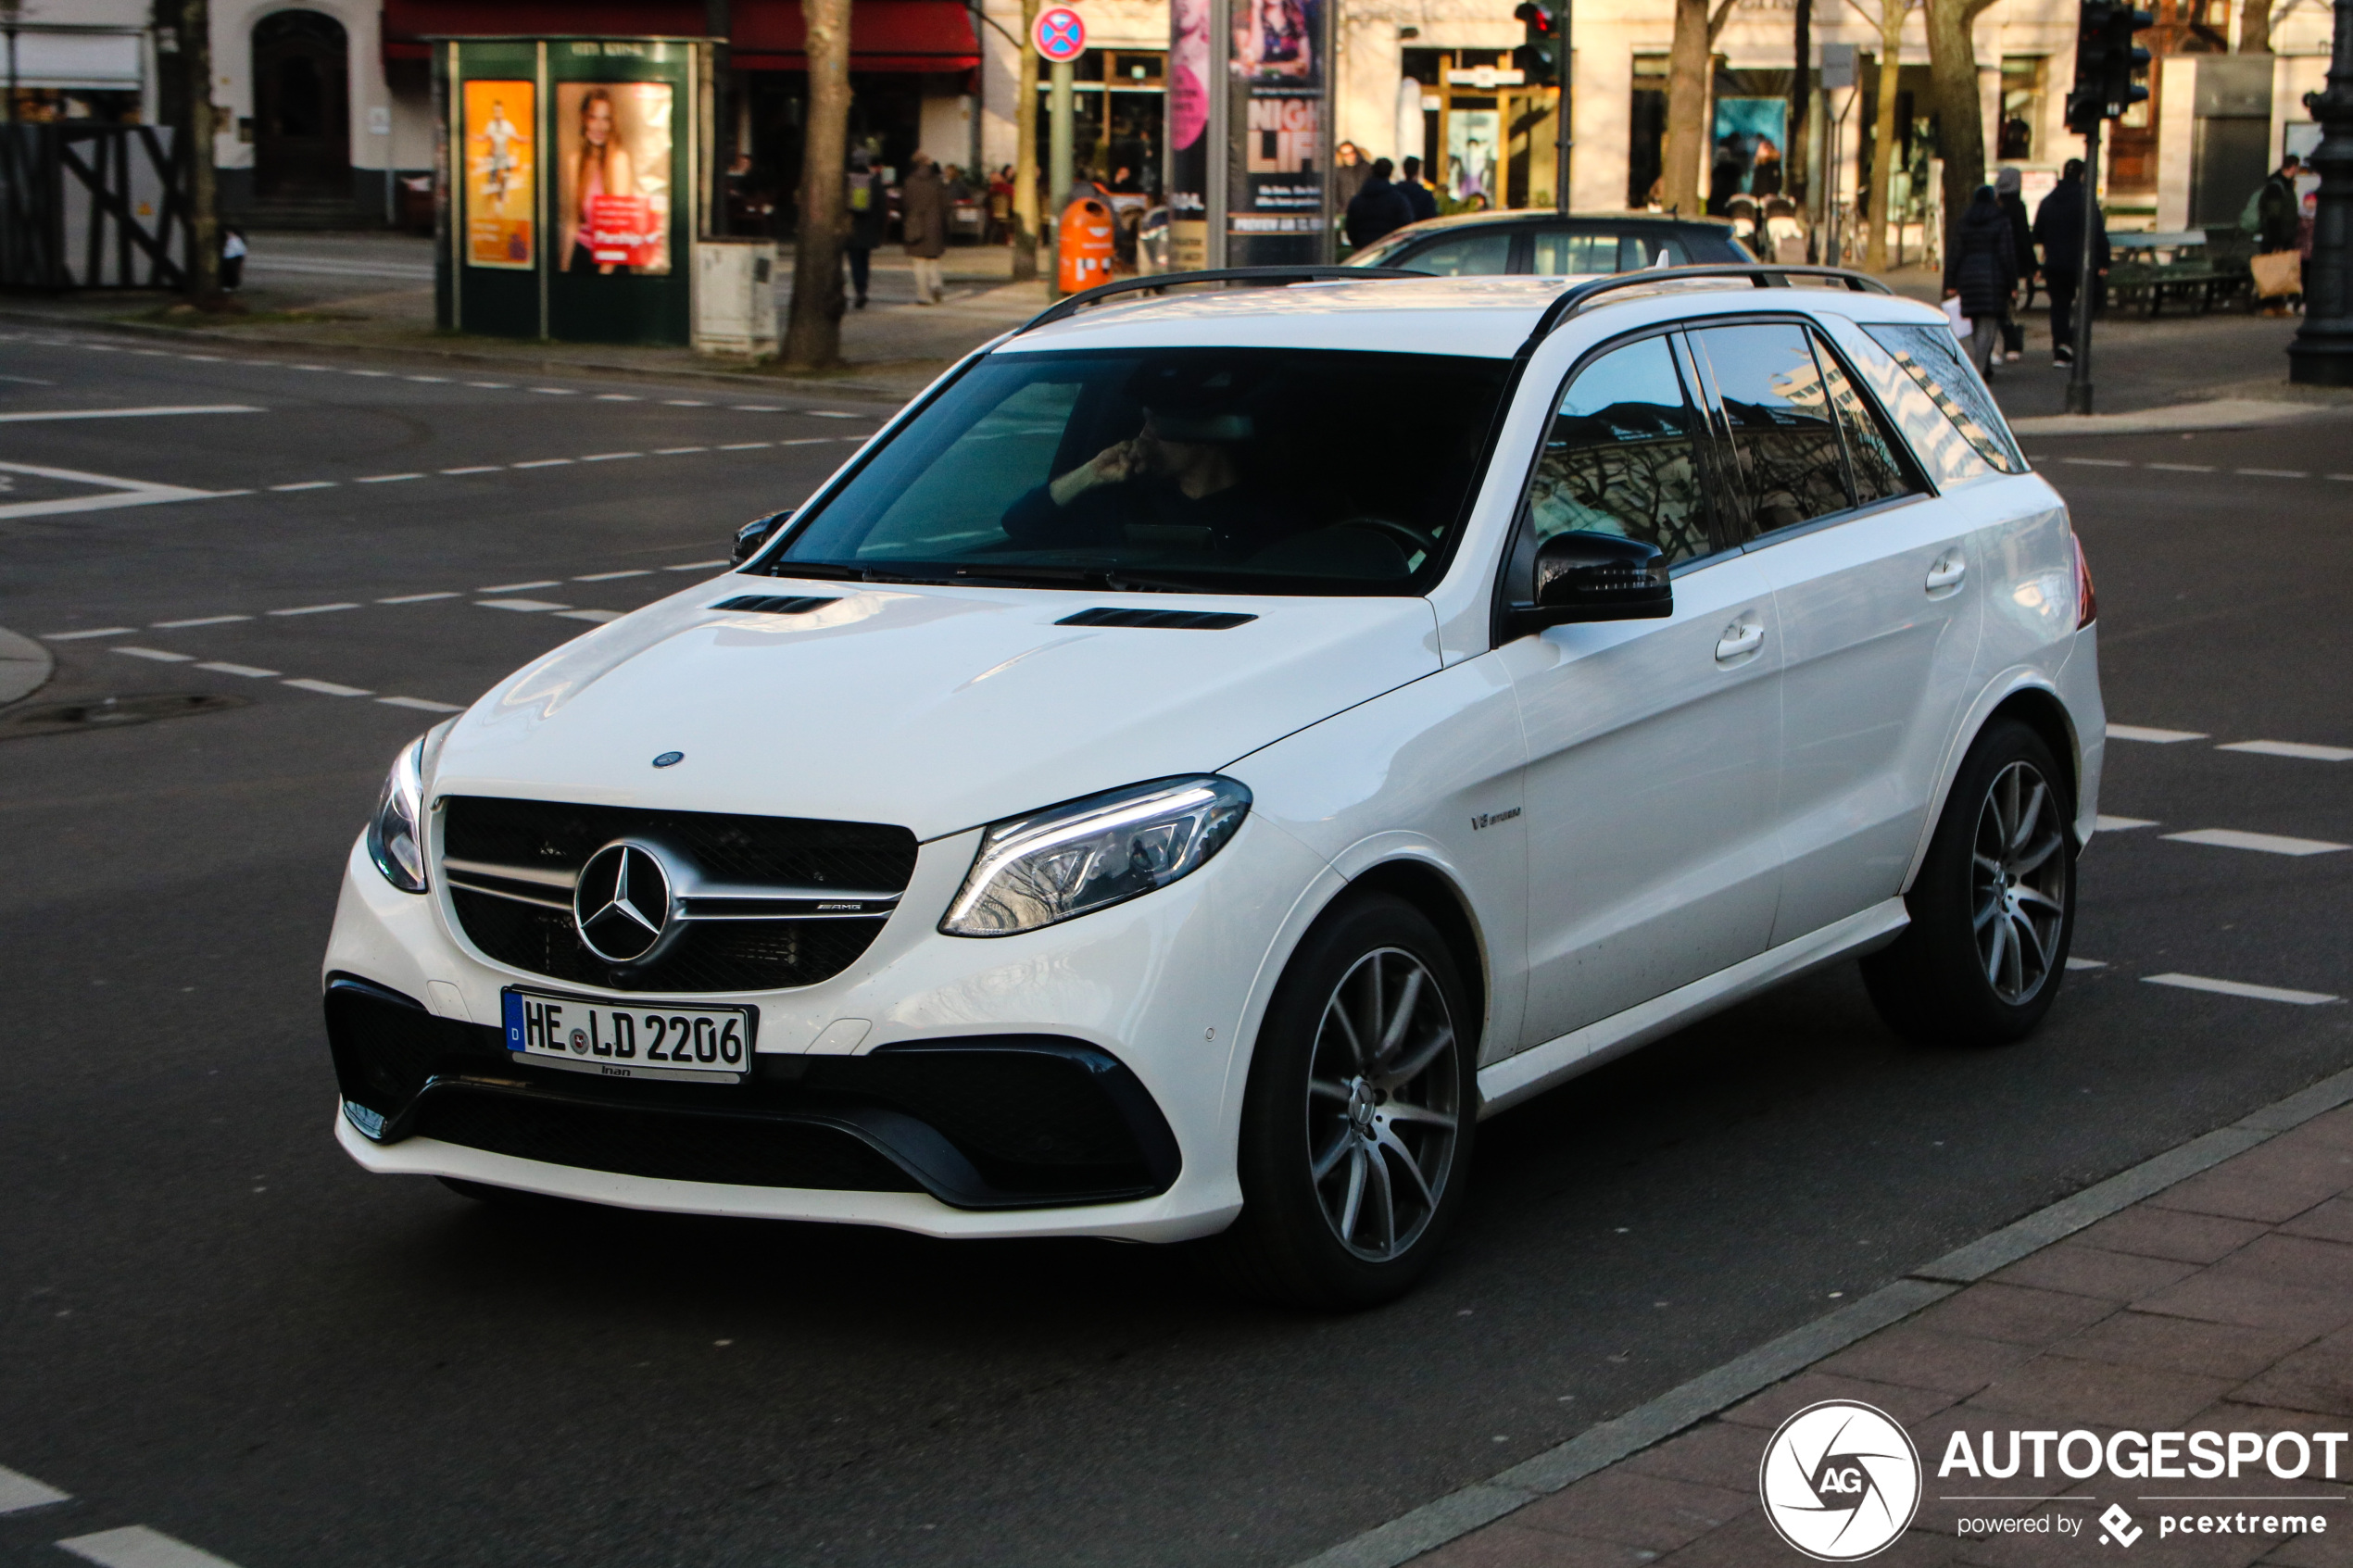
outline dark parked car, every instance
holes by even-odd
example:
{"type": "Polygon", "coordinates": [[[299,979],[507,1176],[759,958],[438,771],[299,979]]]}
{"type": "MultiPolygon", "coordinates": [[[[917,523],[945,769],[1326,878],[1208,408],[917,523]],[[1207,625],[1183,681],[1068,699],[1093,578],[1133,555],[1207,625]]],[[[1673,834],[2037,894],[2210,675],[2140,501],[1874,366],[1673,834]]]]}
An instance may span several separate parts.
{"type": "Polygon", "coordinates": [[[1612,273],[1654,265],[1664,251],[1667,265],[1756,260],[1733,233],[1729,221],[1636,213],[1563,216],[1552,211],[1497,211],[1439,218],[1403,227],[1347,258],[1348,265],[1395,267],[1447,276],[1517,274],[1585,275],[1612,273]]]}

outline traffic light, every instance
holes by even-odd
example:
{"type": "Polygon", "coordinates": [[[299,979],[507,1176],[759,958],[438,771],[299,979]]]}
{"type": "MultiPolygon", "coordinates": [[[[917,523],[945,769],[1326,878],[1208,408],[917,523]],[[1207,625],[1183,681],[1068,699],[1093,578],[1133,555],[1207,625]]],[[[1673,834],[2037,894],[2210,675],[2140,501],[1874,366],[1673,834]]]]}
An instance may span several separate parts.
{"type": "Polygon", "coordinates": [[[2067,124],[2077,135],[2088,134],[2096,119],[2120,118],[2130,106],[2148,98],[2148,89],[2134,82],[2135,73],[2151,60],[2148,51],[2134,44],[2133,34],[2155,24],[2153,14],[2135,8],[2126,0],[2081,0],[2075,77],[2067,103],[2067,124]]]}
{"type": "Polygon", "coordinates": [[[1523,81],[1529,85],[1552,85],[1557,81],[1557,34],[1554,13],[1534,0],[1521,0],[1513,15],[1523,23],[1525,37],[1523,45],[1513,52],[1514,65],[1523,72],[1523,81]]]}

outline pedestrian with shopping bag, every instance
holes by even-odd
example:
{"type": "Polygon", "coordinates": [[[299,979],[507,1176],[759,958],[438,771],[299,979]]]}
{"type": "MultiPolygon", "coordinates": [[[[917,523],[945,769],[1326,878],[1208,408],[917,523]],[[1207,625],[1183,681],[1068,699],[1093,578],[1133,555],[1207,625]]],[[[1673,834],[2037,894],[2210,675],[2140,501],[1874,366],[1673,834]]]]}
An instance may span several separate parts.
{"type": "Polygon", "coordinates": [[[2003,328],[2020,276],[2009,220],[2001,209],[1993,185],[1980,186],[1958,223],[1945,271],[1944,288],[1947,298],[1957,298],[1961,310],[1972,322],[1969,355],[1982,374],[1988,374],[2000,346],[2003,328]]]}
{"type": "Polygon", "coordinates": [[[2256,295],[2263,301],[2263,314],[2283,317],[2290,312],[2290,301],[2302,294],[2299,200],[2295,184],[2301,167],[2299,157],[2289,153],[2259,190],[2251,205],[2255,207],[2257,253],[2249,263],[2256,295]]]}

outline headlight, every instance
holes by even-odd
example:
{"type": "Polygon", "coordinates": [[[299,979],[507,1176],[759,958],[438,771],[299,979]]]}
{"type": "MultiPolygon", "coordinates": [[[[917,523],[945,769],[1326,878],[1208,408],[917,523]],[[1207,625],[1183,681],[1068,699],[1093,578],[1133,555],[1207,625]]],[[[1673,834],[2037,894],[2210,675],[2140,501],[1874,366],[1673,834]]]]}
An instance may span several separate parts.
{"type": "Polygon", "coordinates": [[[423,754],[428,737],[422,736],[402,748],[393,763],[366,834],[368,850],[376,867],[395,887],[408,893],[423,893],[428,888],[422,834],[422,773],[423,754]]]}
{"type": "Polygon", "coordinates": [[[1101,909],[1168,884],[1199,868],[1229,840],[1247,814],[1252,797],[1245,785],[1217,775],[1156,781],[1106,793],[988,827],[973,866],[938,929],[945,935],[997,937],[1029,931],[1101,909]]]}

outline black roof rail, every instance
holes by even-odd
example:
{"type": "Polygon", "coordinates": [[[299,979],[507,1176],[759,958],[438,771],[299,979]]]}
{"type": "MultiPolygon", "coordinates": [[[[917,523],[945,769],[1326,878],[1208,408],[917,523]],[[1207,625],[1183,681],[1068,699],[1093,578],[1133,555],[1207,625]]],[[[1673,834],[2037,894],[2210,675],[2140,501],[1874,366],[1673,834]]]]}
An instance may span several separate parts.
{"type": "Polygon", "coordinates": [[[1121,295],[1161,291],[1178,284],[1233,283],[1279,287],[1302,282],[1374,281],[1430,277],[1428,273],[1403,269],[1318,265],[1315,266],[1239,268],[1149,275],[1101,285],[1055,303],[1010,334],[1016,335],[1070,318],[1083,308],[1121,295]]]}
{"type": "Polygon", "coordinates": [[[1561,323],[1601,295],[1663,282],[1712,278],[1745,278],[1756,288],[1789,287],[1793,278],[1820,278],[1843,283],[1851,292],[1894,293],[1884,283],[1865,274],[1843,269],[1816,266],[1755,263],[1706,263],[1661,268],[1645,268],[1577,284],[1554,299],[1534,326],[1524,348],[1529,351],[1561,323]]]}

